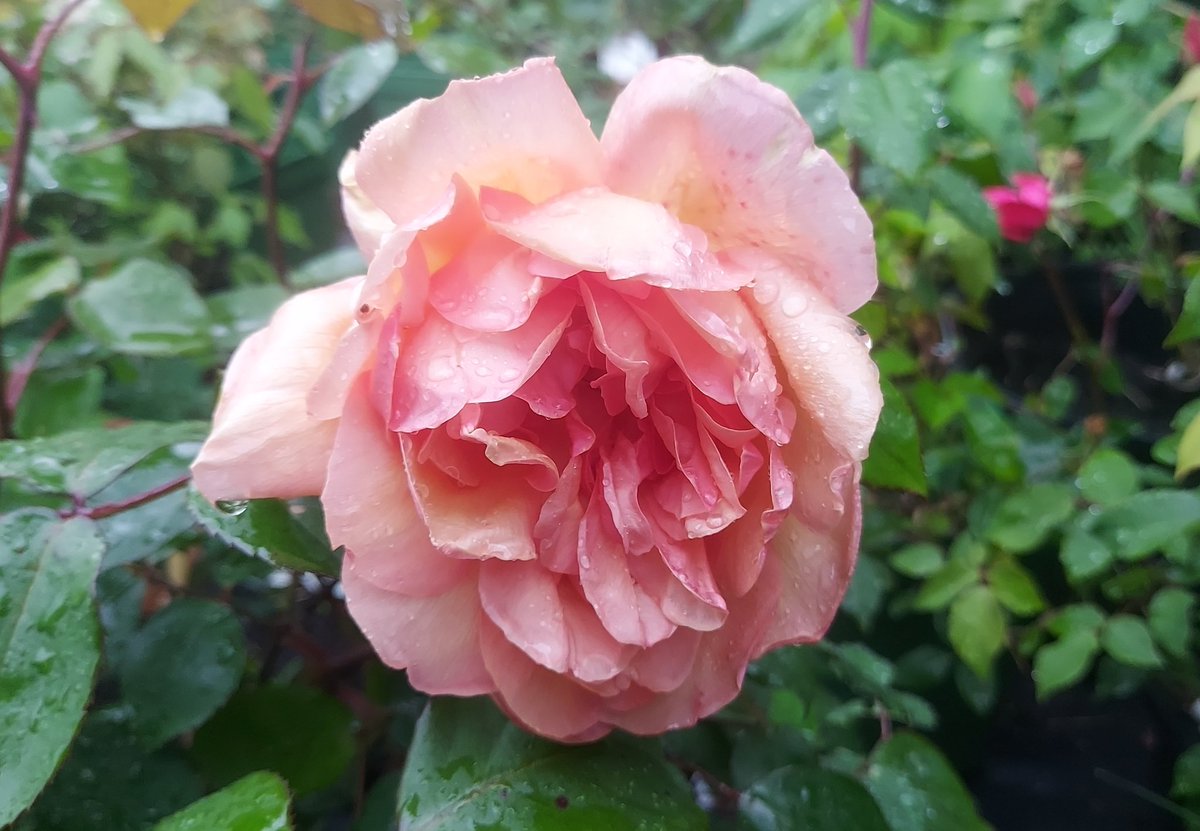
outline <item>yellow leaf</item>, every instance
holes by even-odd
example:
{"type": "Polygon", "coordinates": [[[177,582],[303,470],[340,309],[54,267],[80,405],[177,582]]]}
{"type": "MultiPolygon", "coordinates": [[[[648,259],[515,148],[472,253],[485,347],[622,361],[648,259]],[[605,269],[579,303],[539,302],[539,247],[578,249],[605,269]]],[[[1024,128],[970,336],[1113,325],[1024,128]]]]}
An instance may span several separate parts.
{"type": "Polygon", "coordinates": [[[1200,159],[1200,101],[1197,101],[1192,107],[1187,117],[1184,128],[1182,157],[1181,162],[1181,169],[1186,170],[1195,166],[1200,159]]]}
{"type": "Polygon", "coordinates": [[[195,4],[196,0],[121,0],[138,24],[155,40],[161,40],[169,29],[178,21],[189,8],[195,4]]]}
{"type": "Polygon", "coordinates": [[[1181,479],[1193,470],[1200,469],[1200,413],[1198,413],[1184,430],[1178,447],[1176,468],[1175,475],[1176,479],[1181,479]]]}
{"type": "Polygon", "coordinates": [[[386,33],[380,22],[379,15],[371,6],[359,0],[292,0],[293,4],[310,17],[328,27],[353,34],[367,40],[371,40],[383,37],[386,33]]]}

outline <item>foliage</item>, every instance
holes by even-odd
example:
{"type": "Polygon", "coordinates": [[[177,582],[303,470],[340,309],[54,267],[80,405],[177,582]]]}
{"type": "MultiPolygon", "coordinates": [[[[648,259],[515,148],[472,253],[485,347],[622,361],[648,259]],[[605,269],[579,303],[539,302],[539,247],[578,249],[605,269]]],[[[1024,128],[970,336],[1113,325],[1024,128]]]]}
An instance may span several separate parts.
{"type": "Polygon", "coordinates": [[[204,829],[505,827],[966,829],[1001,821],[986,787],[988,723],[1081,707],[1115,733],[1112,700],[1155,700],[1171,727],[1154,729],[1173,780],[1088,779],[1105,804],[1154,820],[1171,812],[1200,828],[1200,750],[1188,709],[1200,696],[1196,601],[1200,566],[1200,210],[1193,178],[1200,153],[1200,68],[1180,63],[1184,6],[1151,0],[669,0],[662,2],[375,0],[201,0],[48,2],[0,2],[0,45],[16,71],[0,77],[0,138],[10,158],[0,253],[0,432],[0,821],[21,829],[204,829]],[[222,364],[290,293],[362,270],[337,215],[336,165],[373,120],[443,88],[449,77],[503,70],[533,53],[554,53],[597,126],[618,88],[597,69],[596,54],[626,31],[642,31],[662,49],[748,65],[792,96],[822,143],[848,166],[875,222],[882,291],[859,315],[884,378],[885,410],[866,470],[865,530],[857,576],[827,641],[772,653],[751,666],[742,696],[713,719],[656,740],[617,738],[581,748],[554,747],[519,732],[485,702],[426,701],[376,659],[346,615],[318,504],[311,500],[210,506],[187,490],[187,467],[206,429],[222,364]],[[1024,171],[1045,174],[1054,187],[1051,224],[1027,247],[1002,242],[982,190],[1024,171]],[[46,20],[60,19],[37,74],[25,63],[46,20]],[[31,117],[37,117],[24,166],[12,167],[31,117]]]}

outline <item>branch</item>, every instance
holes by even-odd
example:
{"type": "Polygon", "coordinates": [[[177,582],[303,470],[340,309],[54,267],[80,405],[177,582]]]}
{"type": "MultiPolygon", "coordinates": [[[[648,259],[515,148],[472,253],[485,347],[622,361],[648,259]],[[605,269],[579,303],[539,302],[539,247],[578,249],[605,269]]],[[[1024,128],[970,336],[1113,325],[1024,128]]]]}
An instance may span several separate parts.
{"type": "Polygon", "coordinates": [[[1103,356],[1110,358],[1116,345],[1117,325],[1121,317],[1132,302],[1138,291],[1140,280],[1140,272],[1135,272],[1122,289],[1115,300],[1109,305],[1105,312],[1100,340],[1100,349],[1103,356]]]}
{"type": "Polygon", "coordinates": [[[317,77],[307,73],[307,59],[312,40],[311,35],[298,43],[293,51],[291,82],[276,126],[271,136],[256,152],[261,168],[261,186],[266,212],[265,221],[269,256],[280,283],[286,286],[288,281],[286,259],[278,224],[278,206],[277,175],[278,159],[285,140],[293,125],[302,99],[317,77]]]}
{"type": "MultiPolygon", "coordinates": [[[[869,40],[874,0],[861,0],[859,13],[851,25],[852,32],[853,64],[856,69],[863,70],[869,68],[869,40]]],[[[852,188],[857,192],[859,190],[863,157],[861,148],[856,141],[850,148],[850,175],[852,188]]]]}
{"type": "MultiPolygon", "coordinates": [[[[42,63],[52,39],[68,18],[85,0],[70,0],[55,17],[43,24],[36,36],[26,61],[21,63],[6,51],[0,50],[0,62],[12,75],[18,90],[19,109],[8,175],[6,198],[0,217],[0,285],[4,280],[10,255],[16,240],[16,222],[29,148],[37,117],[36,102],[42,63]]],[[[3,361],[3,330],[0,330],[0,394],[0,440],[13,436],[13,414],[6,394],[9,387],[6,368],[3,361]]]]}
{"type": "Polygon", "coordinates": [[[183,487],[189,482],[191,477],[189,472],[149,490],[126,499],[115,502],[93,507],[77,505],[60,511],[60,518],[81,517],[97,520],[105,518],[131,510],[142,506],[183,487]]]}
{"type": "Polygon", "coordinates": [[[45,331],[31,347],[22,360],[15,364],[3,392],[4,403],[10,413],[15,413],[17,406],[41,355],[49,345],[67,326],[67,317],[61,317],[45,331]]]}
{"type": "Polygon", "coordinates": [[[84,154],[122,143],[130,139],[145,135],[180,132],[189,132],[212,136],[247,151],[257,159],[260,154],[260,148],[252,139],[239,131],[232,128],[212,125],[202,125],[156,129],[139,127],[131,125],[114,131],[108,135],[68,147],[67,152],[73,154],[84,154]]]}

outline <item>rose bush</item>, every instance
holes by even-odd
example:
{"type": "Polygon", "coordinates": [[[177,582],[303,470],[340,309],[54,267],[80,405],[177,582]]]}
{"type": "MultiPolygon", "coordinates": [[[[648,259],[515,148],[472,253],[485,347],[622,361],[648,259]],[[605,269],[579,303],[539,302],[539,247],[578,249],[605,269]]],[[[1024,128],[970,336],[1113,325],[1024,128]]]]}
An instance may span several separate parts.
{"type": "Polygon", "coordinates": [[[646,734],[691,724],[734,698],[749,661],[775,646],[816,640],[831,621],[853,568],[861,525],[859,473],[882,404],[877,374],[862,331],[848,317],[877,287],[871,225],[843,173],[820,148],[788,97],[745,71],[680,57],[649,66],[622,92],[598,141],[551,59],[534,60],[507,74],[454,84],[438,99],[418,101],[375,126],[341,169],[346,218],[369,263],[367,275],[297,295],[239,349],[228,366],[212,432],[193,467],[196,486],[211,500],[320,495],[331,541],[346,548],[342,575],[349,609],[385,662],[407,670],[412,686],[433,694],[490,695],[516,720],[537,733],[568,742],[595,739],[615,727],[646,734]]]}

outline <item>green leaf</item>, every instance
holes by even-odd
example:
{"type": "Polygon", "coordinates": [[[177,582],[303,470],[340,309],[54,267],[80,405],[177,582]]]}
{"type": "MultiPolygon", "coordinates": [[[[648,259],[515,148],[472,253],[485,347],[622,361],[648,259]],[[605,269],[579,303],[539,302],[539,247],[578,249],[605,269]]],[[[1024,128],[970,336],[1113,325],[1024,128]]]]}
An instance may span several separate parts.
{"type": "Polygon", "coordinates": [[[737,20],[737,25],[729,39],[722,48],[723,54],[734,55],[752,49],[764,44],[797,22],[805,12],[811,9],[813,4],[808,0],[749,0],[737,20]]]}
{"type": "Polygon", "coordinates": [[[1200,210],[1195,192],[1191,189],[1175,181],[1165,180],[1159,180],[1146,185],[1145,194],[1149,201],[1157,207],[1180,219],[1193,224],[1200,224],[1200,210]]]}
{"type": "Polygon", "coordinates": [[[1195,167],[1200,158],[1200,99],[1190,109],[1184,124],[1181,159],[1181,172],[1195,167]]]}
{"type": "Polygon", "coordinates": [[[1164,587],[1158,591],[1152,599],[1147,610],[1147,621],[1150,629],[1159,645],[1170,654],[1179,658],[1186,658],[1192,639],[1192,620],[1197,601],[1194,593],[1181,587],[1164,587]]]}
{"type": "Polygon", "coordinates": [[[193,491],[189,496],[189,508],[197,520],[207,531],[229,545],[248,555],[256,556],[284,567],[333,575],[339,573],[339,562],[326,541],[321,540],[297,521],[286,502],[279,500],[254,500],[247,503],[236,503],[224,510],[212,504],[197,492],[193,491]]]}
{"type": "Polygon", "coordinates": [[[872,486],[905,490],[925,495],[927,491],[927,482],[922,460],[916,420],[908,403],[902,394],[888,378],[881,378],[884,405],[876,432],[872,441],[869,456],[864,464],[863,481],[872,486]]]}
{"type": "Polygon", "coordinates": [[[1019,437],[1001,408],[992,402],[977,396],[969,396],[964,413],[967,443],[975,463],[1001,483],[1015,484],[1023,480],[1025,473],[1024,464],[1021,458],[1019,437]]]}
{"type": "Polygon", "coordinates": [[[941,547],[929,542],[921,542],[906,546],[893,554],[889,561],[893,569],[909,577],[927,577],[939,571],[944,566],[944,555],[941,547]]]}
{"type": "Polygon", "coordinates": [[[1105,542],[1087,531],[1079,527],[1073,527],[1066,534],[1060,554],[1060,559],[1069,580],[1073,583],[1083,582],[1102,573],[1114,562],[1115,556],[1105,542]]]}
{"type": "Polygon", "coordinates": [[[1118,27],[1112,20],[1094,18],[1080,21],[1067,30],[1063,50],[1061,55],[1064,66],[1068,73],[1075,73],[1096,62],[1117,42],[1118,27]]]}
{"type": "Polygon", "coordinates": [[[336,248],[307,260],[291,272],[288,283],[296,289],[307,289],[330,284],[339,280],[365,273],[367,266],[362,254],[355,245],[336,248]]]}
{"type": "Polygon", "coordinates": [[[402,781],[399,817],[401,831],[470,831],[480,828],[544,829],[587,828],[621,830],[691,831],[707,828],[706,817],[694,804],[688,787],[675,769],[644,743],[619,736],[587,745],[560,745],[535,738],[506,721],[490,702],[483,699],[434,698],[418,723],[402,781]]]}
{"type": "Polygon", "coordinates": [[[870,793],[858,782],[846,775],[814,767],[787,767],[776,771],[743,793],[739,801],[740,815],[749,827],[758,831],[777,831],[781,829],[803,829],[807,831],[889,831],[888,825],[870,793]]]}
{"type": "Polygon", "coordinates": [[[193,288],[186,274],[179,269],[148,260],[134,259],[104,278],[89,281],[68,304],[68,309],[77,325],[99,343],[118,352],[135,355],[170,356],[203,352],[211,346],[208,308],[193,288]]]}
{"type": "Polygon", "coordinates": [[[30,812],[29,822],[20,824],[21,831],[100,831],[144,831],[155,822],[203,796],[202,784],[175,748],[165,748],[149,754],[129,731],[120,712],[108,710],[89,714],[64,764],[30,812]]]}
{"type": "Polygon", "coordinates": [[[1063,637],[1076,632],[1089,632],[1096,635],[1106,619],[1103,612],[1099,607],[1089,603],[1078,603],[1061,608],[1049,622],[1047,628],[1053,634],[1059,637],[1063,637]]]}
{"type": "Polygon", "coordinates": [[[190,461],[198,444],[207,435],[209,427],[206,423],[181,421],[172,423],[143,422],[112,430],[101,428],[75,431],[54,436],[23,441],[0,442],[0,478],[9,477],[23,481],[40,490],[73,495],[82,499],[96,493],[122,474],[158,450],[168,448],[180,458],[190,461]]]}
{"type": "Polygon", "coordinates": [[[103,419],[101,408],[105,373],[98,365],[60,371],[34,371],[20,399],[14,418],[15,432],[22,438],[53,435],[74,428],[98,425],[103,419]]]}
{"type": "Polygon", "coordinates": [[[395,44],[390,41],[384,40],[373,43],[361,44],[344,51],[336,60],[322,79],[317,90],[318,109],[323,122],[328,125],[339,122],[359,109],[373,96],[396,66],[399,55],[395,44]]]}
{"type": "Polygon", "coordinates": [[[0,326],[5,326],[22,317],[40,301],[53,295],[70,291],[80,284],[81,276],[80,264],[74,257],[62,256],[44,263],[28,271],[16,274],[0,286],[0,326]]]}
{"type": "Polygon", "coordinates": [[[999,239],[998,225],[995,214],[984,198],[981,189],[975,180],[951,167],[935,166],[925,177],[934,197],[957,218],[962,225],[980,237],[994,242],[999,239]]]}
{"type": "Polygon", "coordinates": [[[1154,489],[1140,492],[1105,510],[1098,519],[1092,532],[1109,546],[1119,558],[1129,561],[1139,560],[1192,533],[1200,526],[1200,495],[1192,492],[1163,489],[1154,489]]]}
{"type": "Polygon", "coordinates": [[[1175,766],[1171,795],[1178,799],[1195,799],[1200,798],[1200,744],[1196,744],[1186,750],[1178,759],[1175,766]]]}
{"type": "Polygon", "coordinates": [[[957,70],[950,80],[946,104],[958,118],[985,138],[996,148],[1005,171],[1036,170],[1036,165],[1026,145],[1025,134],[1016,102],[1012,94],[1013,72],[1010,60],[994,51],[984,51],[981,55],[977,48],[969,50],[961,59],[957,70]]]}
{"type": "MultiPolygon", "coordinates": [[[[1175,479],[1181,479],[1200,466],[1200,412],[1190,422],[1181,435],[1178,447],[1175,470],[1175,479]]],[[[1196,285],[1200,285],[1199,280],[1196,285]]]]}
{"type": "Polygon", "coordinates": [[[167,102],[161,105],[148,101],[125,97],[117,99],[117,105],[129,115],[134,125],[147,130],[168,130],[202,126],[226,126],[230,123],[228,105],[217,93],[206,87],[190,85],[182,88],[167,102]]]}
{"type": "Polygon", "coordinates": [[[308,687],[272,685],[240,692],[195,733],[192,755],[201,771],[214,782],[225,784],[254,771],[271,770],[284,778],[297,796],[317,791],[336,782],[352,759],[355,749],[352,715],[336,700],[308,687]]]}
{"type": "Polygon", "coordinates": [[[1129,615],[1116,615],[1107,621],[1100,634],[1100,641],[1105,651],[1114,659],[1129,666],[1141,668],[1157,668],[1163,666],[1163,660],[1155,645],[1149,629],[1142,619],[1129,615]]]}
{"type": "Polygon", "coordinates": [[[962,590],[979,582],[980,576],[978,569],[967,563],[951,559],[940,570],[932,575],[922,586],[914,600],[914,608],[925,611],[933,611],[947,606],[962,590]]]}
{"type": "Polygon", "coordinates": [[[1119,501],[1135,493],[1139,487],[1141,476],[1136,463],[1126,454],[1120,451],[1106,448],[1094,452],[1080,469],[1076,483],[1085,499],[1101,505],[1108,505],[1119,501]]]}
{"type": "Polygon", "coordinates": [[[1037,584],[1029,572],[1013,559],[1003,558],[994,563],[987,572],[987,581],[999,602],[1016,615],[1029,616],[1039,613],[1046,607],[1046,602],[1037,584]]]}
{"type": "Polygon", "coordinates": [[[1038,697],[1043,699],[1080,681],[1088,672],[1099,649],[1099,640],[1093,631],[1075,631],[1052,643],[1042,646],[1034,656],[1033,677],[1038,697]]]}
{"type": "Polygon", "coordinates": [[[950,607],[948,621],[949,640],[955,651],[970,668],[980,677],[987,677],[990,673],[994,659],[1003,647],[1007,628],[1005,616],[995,595],[989,586],[978,585],[966,589],[957,596],[950,607]]]}
{"type": "Polygon", "coordinates": [[[246,661],[244,642],[240,624],[228,607],[213,602],[184,598],[173,602],[155,615],[129,640],[118,668],[123,697],[130,707],[133,728],[150,748],[157,747],[177,735],[200,725],[228,700],[237,687],[246,661]]]}
{"type": "Polygon", "coordinates": [[[945,757],[927,740],[913,733],[901,732],[896,734],[873,754],[863,782],[874,797],[892,831],[987,831],[988,827],[977,814],[970,795],[945,757]]]}
{"type": "Polygon", "coordinates": [[[50,512],[24,508],[0,518],[0,656],[0,752],[4,773],[0,778],[0,826],[9,823],[31,803],[55,771],[79,725],[92,689],[93,674],[99,659],[97,621],[91,597],[104,545],[91,521],[79,518],[60,521],[50,512]]]}
{"type": "Polygon", "coordinates": [[[207,296],[210,317],[213,323],[211,331],[212,338],[218,349],[224,352],[231,352],[249,335],[266,326],[274,312],[289,296],[279,285],[258,285],[241,287],[207,296]]]}
{"type": "Polygon", "coordinates": [[[290,803],[286,783],[278,777],[268,772],[255,772],[163,820],[154,827],[154,831],[289,831],[292,827],[289,815],[290,803]]]}
{"type": "Polygon", "coordinates": [[[1069,518],[1075,510],[1075,493],[1071,486],[1059,483],[1040,483],[1028,487],[1007,497],[1000,505],[992,519],[986,534],[988,540],[1002,549],[1014,553],[1023,553],[1031,551],[1042,545],[1053,531],[1069,518]]]}
{"type": "Polygon", "coordinates": [[[860,144],[875,163],[889,167],[907,178],[914,178],[930,161],[932,153],[931,141],[940,101],[923,66],[915,61],[899,60],[882,67],[877,71],[857,71],[846,84],[840,104],[840,115],[843,126],[852,139],[860,144]]]}

